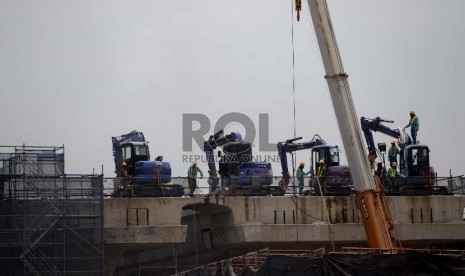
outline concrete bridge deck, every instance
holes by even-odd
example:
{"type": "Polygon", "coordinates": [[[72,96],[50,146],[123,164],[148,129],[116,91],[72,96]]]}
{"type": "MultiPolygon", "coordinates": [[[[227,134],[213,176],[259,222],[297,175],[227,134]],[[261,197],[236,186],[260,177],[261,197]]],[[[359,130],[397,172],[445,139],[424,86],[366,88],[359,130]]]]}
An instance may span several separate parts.
{"type": "MultiPolygon", "coordinates": [[[[231,255],[232,247],[236,251],[268,247],[283,248],[308,248],[352,246],[366,246],[366,238],[354,197],[294,197],[290,196],[270,197],[207,197],[199,196],[191,198],[121,198],[105,200],[105,228],[107,271],[112,271],[119,266],[128,269],[134,266],[135,258],[133,253],[137,251],[137,263],[149,266],[154,263],[160,264],[160,259],[167,258],[166,248],[171,248],[176,251],[178,264],[183,264],[187,267],[195,263],[209,262],[223,254],[231,255]],[[118,261],[125,253],[125,261],[123,265],[118,261]]],[[[465,223],[464,219],[465,196],[415,196],[409,197],[398,196],[386,198],[400,238],[404,245],[415,247],[430,247],[436,244],[449,245],[465,241],[465,223]]]]}

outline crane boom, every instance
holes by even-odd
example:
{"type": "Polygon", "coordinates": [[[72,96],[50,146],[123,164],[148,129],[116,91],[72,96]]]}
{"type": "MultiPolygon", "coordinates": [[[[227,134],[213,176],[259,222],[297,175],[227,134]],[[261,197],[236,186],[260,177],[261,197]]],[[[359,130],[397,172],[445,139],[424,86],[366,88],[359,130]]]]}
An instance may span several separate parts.
{"type": "Polygon", "coordinates": [[[357,204],[361,213],[369,247],[381,249],[386,249],[392,252],[396,252],[396,243],[397,238],[393,226],[392,220],[389,213],[378,178],[372,176],[364,148],[362,136],[351,94],[348,81],[348,75],[345,73],[337,44],[326,1],[324,0],[308,0],[310,12],[326,74],[325,78],[327,81],[341,136],[350,168],[357,197],[357,204]]]}

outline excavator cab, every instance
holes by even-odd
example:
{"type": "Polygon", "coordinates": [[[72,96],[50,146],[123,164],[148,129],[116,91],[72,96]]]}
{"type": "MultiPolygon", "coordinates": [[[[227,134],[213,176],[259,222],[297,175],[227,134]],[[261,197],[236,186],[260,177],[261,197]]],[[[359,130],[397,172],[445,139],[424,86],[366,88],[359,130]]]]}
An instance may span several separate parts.
{"type": "MultiPolygon", "coordinates": [[[[146,161],[150,160],[149,150],[146,142],[132,142],[126,143],[121,145],[119,149],[116,149],[118,155],[118,150],[122,162],[124,161],[127,165],[127,173],[130,177],[134,175],[135,166],[136,162],[141,161],[146,161]]],[[[120,164],[117,165],[120,166],[120,164]]]]}
{"type": "Polygon", "coordinates": [[[319,178],[319,184],[313,177],[311,184],[313,194],[338,195],[352,195],[353,185],[349,168],[347,165],[340,165],[340,151],[338,146],[320,145],[322,146],[317,146],[312,149],[311,170],[313,175],[316,175],[319,161],[323,160],[326,166],[325,175],[321,178],[319,178]]]}
{"type": "Polygon", "coordinates": [[[429,148],[425,145],[414,144],[407,146],[401,151],[400,158],[401,167],[400,172],[406,177],[397,178],[392,193],[396,194],[409,195],[438,194],[449,194],[447,187],[434,185],[435,174],[434,169],[430,164],[429,159],[429,148]]]}
{"type": "Polygon", "coordinates": [[[225,154],[225,159],[227,163],[228,172],[229,177],[240,176],[240,164],[252,162],[252,151],[250,143],[231,143],[223,146],[223,151],[225,154]]]}
{"type": "Polygon", "coordinates": [[[429,150],[428,146],[422,145],[412,145],[406,147],[403,151],[403,156],[401,156],[401,173],[406,176],[411,177],[429,177],[430,170],[429,155],[429,150]]]}
{"type": "Polygon", "coordinates": [[[322,160],[324,161],[326,166],[328,167],[339,166],[340,159],[339,156],[340,151],[338,147],[339,146],[320,145],[322,146],[317,146],[312,149],[311,160],[311,171],[314,171],[314,169],[318,168],[318,163],[321,159],[322,160]]]}

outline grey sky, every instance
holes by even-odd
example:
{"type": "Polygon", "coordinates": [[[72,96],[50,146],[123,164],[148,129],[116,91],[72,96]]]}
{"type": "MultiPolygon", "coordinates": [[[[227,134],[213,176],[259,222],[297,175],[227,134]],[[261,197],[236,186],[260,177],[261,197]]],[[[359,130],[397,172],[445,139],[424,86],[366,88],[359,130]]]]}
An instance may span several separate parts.
{"type": "MultiPolygon", "coordinates": [[[[0,5],[0,110],[2,134],[0,140],[1,145],[65,145],[67,173],[89,173],[103,165],[105,176],[113,176],[114,169],[110,138],[136,129],[142,131],[150,142],[152,155],[163,155],[173,166],[173,175],[185,175],[188,164],[182,163],[182,154],[202,154],[198,148],[191,152],[182,152],[182,113],[204,113],[214,122],[226,112],[242,112],[258,123],[258,113],[270,113],[271,141],[276,142],[293,137],[292,51],[291,36],[291,0],[229,1],[214,0],[196,1],[2,1],[0,5]]],[[[394,120],[393,128],[407,124],[409,111],[414,108],[420,119],[419,141],[430,146],[432,164],[441,176],[465,173],[465,148],[462,142],[465,131],[463,120],[465,77],[465,22],[463,18],[465,2],[460,0],[436,1],[382,1],[328,0],[329,6],[345,68],[347,72],[358,116],[377,117],[394,120]]],[[[294,22],[297,135],[308,141],[317,132],[329,143],[342,145],[307,7],[304,0],[301,22],[294,22]]],[[[297,160],[306,160],[309,152],[299,152],[297,160]]],[[[389,137],[376,135],[377,142],[390,141],[389,137]]],[[[279,175],[281,171],[279,164],[274,163],[274,174],[279,175]]],[[[227,131],[243,130],[232,125],[227,131]]]]}

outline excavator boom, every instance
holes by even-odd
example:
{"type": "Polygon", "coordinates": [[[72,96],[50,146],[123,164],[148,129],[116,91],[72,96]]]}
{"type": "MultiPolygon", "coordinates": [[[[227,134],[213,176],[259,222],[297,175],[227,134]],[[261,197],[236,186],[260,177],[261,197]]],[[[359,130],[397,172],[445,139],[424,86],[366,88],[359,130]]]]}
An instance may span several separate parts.
{"type": "Polygon", "coordinates": [[[300,143],[293,143],[296,141],[301,139],[302,137],[290,139],[283,142],[277,143],[278,153],[280,157],[283,178],[288,181],[291,177],[290,176],[287,159],[287,154],[295,151],[307,149],[311,149],[316,146],[321,145],[326,145],[326,142],[317,134],[315,134],[311,141],[300,143]]]}

